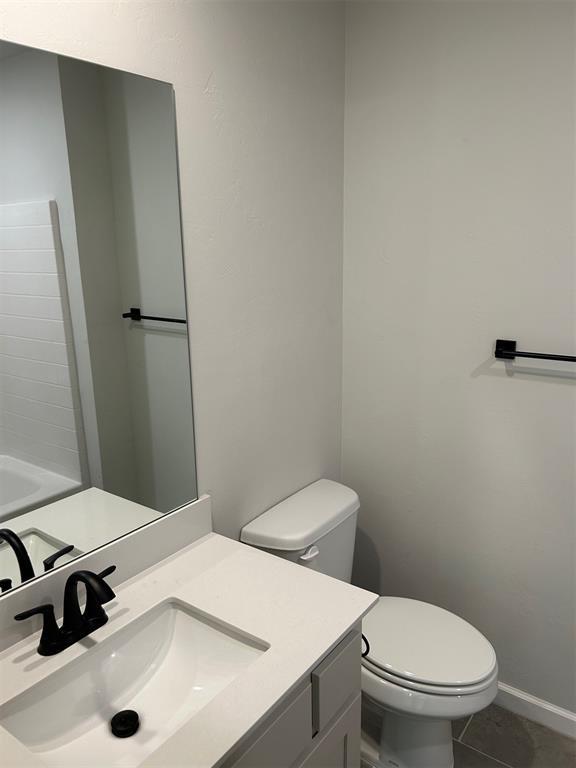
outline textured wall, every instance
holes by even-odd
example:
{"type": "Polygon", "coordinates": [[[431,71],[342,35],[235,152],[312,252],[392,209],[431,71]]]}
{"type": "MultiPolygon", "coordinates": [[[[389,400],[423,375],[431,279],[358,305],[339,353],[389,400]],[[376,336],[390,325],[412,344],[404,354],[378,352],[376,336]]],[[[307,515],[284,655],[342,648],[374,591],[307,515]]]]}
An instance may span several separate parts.
{"type": "Polygon", "coordinates": [[[345,172],[345,240],[343,478],[358,491],[362,502],[356,578],[386,594],[401,594],[435,602],[458,613],[478,626],[495,643],[504,682],[575,711],[575,462],[576,418],[574,366],[517,362],[513,376],[491,357],[495,338],[517,338],[524,348],[569,353],[576,349],[574,299],[574,10],[574,3],[534,2],[351,3],[347,26],[347,52],[345,172]]]}
{"type": "Polygon", "coordinates": [[[302,3],[60,2],[0,2],[0,38],[171,81],[175,86],[182,193],[184,240],[189,295],[199,490],[213,493],[215,529],[235,536],[242,524],[276,501],[321,476],[338,476],[340,452],[341,330],[341,230],[343,94],[343,6],[336,3],[302,3]]]}

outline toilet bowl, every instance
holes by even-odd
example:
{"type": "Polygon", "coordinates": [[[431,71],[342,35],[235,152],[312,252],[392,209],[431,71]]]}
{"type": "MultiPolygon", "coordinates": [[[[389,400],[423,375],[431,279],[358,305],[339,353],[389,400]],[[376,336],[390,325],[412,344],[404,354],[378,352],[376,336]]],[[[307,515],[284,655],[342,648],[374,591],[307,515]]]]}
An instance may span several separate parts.
{"type": "Polygon", "coordinates": [[[363,631],[369,644],[369,652],[362,661],[362,690],[366,703],[380,717],[380,733],[376,746],[364,738],[363,758],[365,762],[379,768],[449,768],[453,766],[451,720],[470,715],[488,706],[496,695],[498,670],[495,652],[489,642],[473,626],[446,610],[420,601],[393,597],[382,597],[363,620],[363,631]]]}
{"type": "MultiPolygon", "coordinates": [[[[369,651],[362,660],[361,679],[364,706],[380,719],[377,743],[363,739],[363,761],[377,768],[453,768],[451,721],[477,712],[489,705],[496,695],[498,670],[495,652],[487,639],[469,623],[448,611],[427,603],[400,597],[381,597],[363,620],[363,632],[369,642],[369,651]]],[[[353,490],[333,481],[323,479],[313,483],[262,514],[242,529],[241,541],[344,581],[350,581],[359,501],[353,490]]]]}

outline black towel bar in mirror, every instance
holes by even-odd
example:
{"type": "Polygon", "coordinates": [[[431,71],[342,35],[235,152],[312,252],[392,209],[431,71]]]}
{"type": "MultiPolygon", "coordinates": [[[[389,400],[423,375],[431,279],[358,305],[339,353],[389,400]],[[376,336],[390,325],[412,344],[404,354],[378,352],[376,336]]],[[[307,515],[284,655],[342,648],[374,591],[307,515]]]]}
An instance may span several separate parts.
{"type": "Polygon", "coordinates": [[[576,362],[576,356],[552,354],[521,351],[517,350],[517,342],[514,340],[509,340],[497,339],[495,347],[495,357],[499,359],[508,360],[513,360],[517,357],[557,361],[576,362]]]}
{"type": "Polygon", "coordinates": [[[158,316],[143,315],[139,307],[132,307],[129,311],[122,314],[122,318],[129,318],[134,321],[149,320],[174,323],[186,324],[186,319],[181,319],[158,316]]]}

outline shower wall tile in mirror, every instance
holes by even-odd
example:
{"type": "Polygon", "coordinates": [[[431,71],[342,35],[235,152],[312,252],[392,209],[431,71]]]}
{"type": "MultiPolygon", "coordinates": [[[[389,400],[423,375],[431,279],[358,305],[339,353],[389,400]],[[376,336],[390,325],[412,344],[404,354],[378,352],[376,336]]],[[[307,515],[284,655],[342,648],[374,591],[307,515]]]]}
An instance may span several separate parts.
{"type": "Polygon", "coordinates": [[[18,565],[4,529],[17,534],[26,546],[36,576],[45,571],[44,560],[66,548],[56,566],[196,499],[195,457],[178,181],[174,102],[172,85],[0,41],[0,580],[20,584],[18,565]],[[132,307],[153,319],[127,317],[132,307]]]}
{"type": "Polygon", "coordinates": [[[81,451],[78,386],[75,372],[70,321],[65,289],[63,266],[56,223],[56,206],[53,202],[54,222],[51,213],[51,203],[45,202],[0,204],[0,263],[2,286],[0,297],[0,466],[2,480],[0,504],[0,520],[5,521],[19,512],[25,498],[27,506],[41,503],[48,496],[56,496],[81,487],[81,451]]]}

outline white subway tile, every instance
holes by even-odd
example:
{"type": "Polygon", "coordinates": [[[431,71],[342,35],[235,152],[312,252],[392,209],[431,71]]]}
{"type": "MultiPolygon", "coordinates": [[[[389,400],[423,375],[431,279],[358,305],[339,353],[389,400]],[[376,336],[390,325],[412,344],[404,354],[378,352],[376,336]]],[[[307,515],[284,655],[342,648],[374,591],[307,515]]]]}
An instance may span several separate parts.
{"type": "Polygon", "coordinates": [[[48,404],[72,408],[73,404],[72,392],[70,388],[59,386],[55,386],[49,383],[26,379],[15,376],[0,373],[0,391],[6,395],[11,394],[17,395],[48,404]]]}
{"type": "Polygon", "coordinates": [[[68,367],[51,363],[47,363],[11,357],[6,355],[0,354],[0,372],[5,374],[66,387],[70,387],[70,376],[68,367]]]}
{"type": "Polygon", "coordinates": [[[31,360],[54,363],[69,366],[67,347],[64,343],[22,338],[10,336],[5,336],[0,334],[0,354],[5,354],[14,357],[19,357],[31,360]]]}
{"type": "Polygon", "coordinates": [[[3,273],[34,273],[57,274],[57,265],[55,252],[53,247],[45,250],[27,251],[23,250],[17,251],[0,251],[0,284],[1,286],[3,273]]]}
{"type": "Polygon", "coordinates": [[[41,201],[39,202],[30,202],[7,204],[0,205],[0,227],[51,225],[49,201],[41,201]]]}
{"type": "Polygon", "coordinates": [[[74,407],[71,385],[70,367],[73,357],[67,346],[61,291],[65,284],[65,275],[60,274],[56,250],[60,245],[52,228],[52,217],[57,215],[48,202],[0,205],[0,450],[73,478],[80,480],[80,467],[77,428],[79,424],[74,407]]]}
{"type": "Polygon", "coordinates": [[[57,275],[47,274],[4,273],[0,275],[0,292],[5,294],[16,295],[40,296],[60,298],[60,289],[57,275]]]}
{"type": "Polygon", "coordinates": [[[63,320],[63,314],[60,298],[46,297],[16,296],[0,293],[0,314],[7,315],[14,315],[22,317],[30,317],[53,320],[63,320]]]}
{"type": "Polygon", "coordinates": [[[50,249],[54,249],[54,237],[51,225],[42,225],[40,226],[22,226],[16,227],[0,228],[0,251],[14,251],[27,250],[50,249]]]}
{"type": "Polygon", "coordinates": [[[5,429],[10,430],[18,434],[46,444],[77,451],[78,449],[76,433],[72,430],[43,422],[6,411],[4,411],[3,418],[3,425],[5,429]]]}
{"type": "Polygon", "coordinates": [[[51,320],[45,320],[34,318],[24,318],[16,316],[4,315],[0,315],[0,334],[9,336],[59,342],[65,342],[65,333],[63,321],[51,320]]]}
{"type": "Polygon", "coordinates": [[[4,393],[0,395],[0,416],[3,410],[8,412],[69,429],[76,429],[75,414],[73,408],[56,405],[27,398],[19,395],[4,393]]]}

